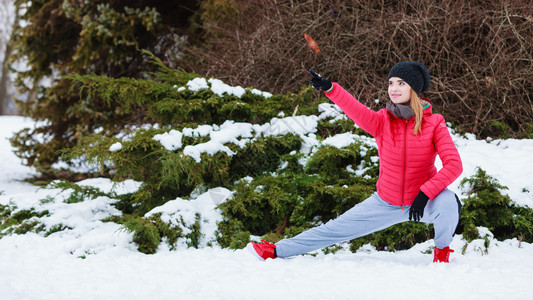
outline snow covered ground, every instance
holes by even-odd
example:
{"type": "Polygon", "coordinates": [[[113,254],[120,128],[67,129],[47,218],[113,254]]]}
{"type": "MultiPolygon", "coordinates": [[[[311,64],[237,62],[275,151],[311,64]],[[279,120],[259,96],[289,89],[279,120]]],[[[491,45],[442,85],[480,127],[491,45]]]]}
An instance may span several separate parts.
{"type": "MultiPolygon", "coordinates": [[[[482,240],[472,242],[462,254],[465,243],[458,235],[450,246],[457,251],[451,255],[451,264],[432,264],[432,256],[427,250],[433,247],[432,240],[419,244],[411,249],[394,253],[376,251],[369,246],[354,253],[343,251],[326,255],[318,252],[316,256],[306,255],[284,260],[279,259],[260,262],[245,250],[229,250],[216,247],[170,251],[163,243],[156,255],[146,255],[138,252],[132,241],[132,235],[113,223],[102,223],[100,219],[119,213],[111,204],[113,200],[106,197],[99,197],[86,202],[67,204],[62,200],[68,196],[59,190],[41,189],[20,181],[34,174],[34,170],[24,166],[13,153],[7,138],[23,127],[32,126],[32,120],[19,117],[0,117],[0,205],[15,205],[19,209],[50,210],[50,216],[42,218],[48,229],[58,224],[69,226],[73,230],[60,231],[45,237],[41,234],[10,235],[0,239],[0,299],[273,299],[533,299],[533,245],[512,240],[501,242],[491,239],[487,252],[482,240]]],[[[453,135],[464,162],[464,174],[450,188],[459,194],[458,181],[474,174],[477,165],[510,189],[506,191],[516,203],[533,207],[533,140],[507,140],[487,142],[453,135]]],[[[90,179],[82,183],[121,194],[136,189],[139,183],[129,181],[116,186],[105,179],[90,179]]],[[[205,210],[206,206],[215,205],[227,190],[221,188],[198,196],[197,207],[186,208],[205,210]]],[[[158,209],[164,213],[169,206],[181,207],[185,205],[179,198],[173,203],[158,209]]],[[[214,220],[217,214],[213,209],[214,220]]]]}

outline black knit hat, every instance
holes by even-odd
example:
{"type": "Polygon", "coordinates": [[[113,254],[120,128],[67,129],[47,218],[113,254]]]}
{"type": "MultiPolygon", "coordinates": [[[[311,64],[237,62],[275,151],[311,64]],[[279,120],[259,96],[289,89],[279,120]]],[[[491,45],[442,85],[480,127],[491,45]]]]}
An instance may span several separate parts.
{"type": "Polygon", "coordinates": [[[428,90],[430,86],[430,75],[428,69],[421,63],[417,61],[404,61],[398,63],[392,67],[388,75],[388,80],[392,77],[398,77],[402,79],[410,85],[413,90],[420,94],[428,90]]]}

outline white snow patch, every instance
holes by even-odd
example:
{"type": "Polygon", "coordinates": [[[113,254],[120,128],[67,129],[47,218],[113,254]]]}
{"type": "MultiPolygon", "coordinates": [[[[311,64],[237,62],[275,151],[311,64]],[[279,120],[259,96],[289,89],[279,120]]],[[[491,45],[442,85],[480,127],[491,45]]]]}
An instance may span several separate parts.
{"type": "Polygon", "coordinates": [[[113,152],[121,150],[123,146],[122,145],[120,142],[115,142],[117,143],[112,144],[109,149],[109,151],[113,152]]]}

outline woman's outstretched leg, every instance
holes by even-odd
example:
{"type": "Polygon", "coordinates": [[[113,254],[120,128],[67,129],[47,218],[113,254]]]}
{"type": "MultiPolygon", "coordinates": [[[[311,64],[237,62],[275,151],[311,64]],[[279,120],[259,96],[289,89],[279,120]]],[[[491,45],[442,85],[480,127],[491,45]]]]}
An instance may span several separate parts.
{"type": "Polygon", "coordinates": [[[372,196],[355,206],[337,218],[329,221],[326,223],[303,232],[295,237],[279,241],[276,245],[276,252],[277,256],[283,258],[305,253],[312,251],[341,242],[347,241],[359,237],[381,230],[393,225],[407,220],[408,210],[403,210],[398,206],[394,206],[388,203],[379,197],[376,192],[372,196]]]}

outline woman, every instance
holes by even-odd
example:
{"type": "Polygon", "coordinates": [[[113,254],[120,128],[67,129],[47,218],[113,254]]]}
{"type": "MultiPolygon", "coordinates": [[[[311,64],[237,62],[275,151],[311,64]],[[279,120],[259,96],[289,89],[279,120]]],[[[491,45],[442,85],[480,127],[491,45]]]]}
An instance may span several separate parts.
{"type": "Polygon", "coordinates": [[[449,262],[450,252],[454,251],[449,248],[459,219],[461,205],[456,195],[446,188],[462,174],[462,162],[441,115],[432,113],[432,104],[428,99],[418,96],[430,87],[430,76],[428,70],[422,63],[413,61],[404,61],[393,66],[388,75],[388,94],[390,99],[385,108],[375,112],[363,105],[337,83],[332,83],[312,71],[307,71],[312,75],[311,84],[318,91],[322,90],[328,98],[336,104],[362,129],[376,138],[380,163],[377,191],[367,199],[352,208],[337,218],[319,226],[310,229],[292,238],[282,240],[275,244],[265,242],[248,244],[248,250],[261,259],[293,256],[322,248],[339,242],[346,241],[384,229],[395,224],[410,220],[434,224],[435,234],[434,262],[449,262]],[[434,164],[437,153],[441,159],[443,166],[438,172],[434,164]]]}

